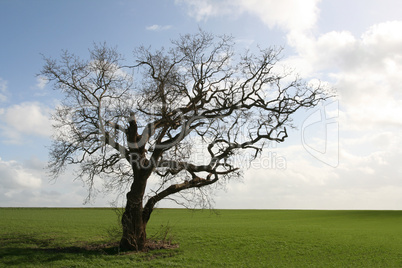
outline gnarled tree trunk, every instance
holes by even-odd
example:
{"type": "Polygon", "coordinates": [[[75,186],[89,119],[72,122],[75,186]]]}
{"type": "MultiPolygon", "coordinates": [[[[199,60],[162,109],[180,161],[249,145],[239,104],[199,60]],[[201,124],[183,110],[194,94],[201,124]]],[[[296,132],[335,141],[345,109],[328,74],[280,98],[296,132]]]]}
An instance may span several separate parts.
{"type": "Polygon", "coordinates": [[[124,212],[122,218],[122,222],[123,234],[120,243],[120,250],[125,251],[133,250],[140,251],[144,249],[146,241],[146,226],[147,222],[144,221],[142,215],[142,204],[129,204],[132,202],[128,201],[124,212]]]}
{"type": "Polygon", "coordinates": [[[131,187],[130,191],[126,194],[127,200],[126,206],[121,221],[122,225],[123,233],[120,243],[120,250],[125,251],[135,250],[136,251],[140,251],[144,249],[146,242],[146,227],[149,217],[149,216],[144,218],[143,214],[143,198],[145,191],[146,186],[147,176],[143,174],[137,174],[131,187]]]}

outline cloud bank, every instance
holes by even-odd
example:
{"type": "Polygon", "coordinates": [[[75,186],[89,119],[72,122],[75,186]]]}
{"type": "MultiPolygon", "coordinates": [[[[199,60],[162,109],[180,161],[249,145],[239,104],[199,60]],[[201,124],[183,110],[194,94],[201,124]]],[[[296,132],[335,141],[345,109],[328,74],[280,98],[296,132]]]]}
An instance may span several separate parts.
{"type": "Polygon", "coordinates": [[[302,31],[312,28],[315,24],[319,14],[319,10],[317,5],[321,0],[284,0],[280,1],[270,0],[263,1],[253,0],[235,0],[231,1],[225,0],[218,1],[210,0],[177,0],[174,2],[185,6],[189,16],[194,17],[197,21],[207,20],[208,18],[220,16],[238,16],[244,13],[247,13],[260,18],[260,20],[270,28],[279,27],[287,31],[302,31]]]}
{"type": "Polygon", "coordinates": [[[15,104],[0,110],[0,134],[3,138],[3,142],[10,143],[23,143],[31,136],[35,136],[50,137],[52,130],[50,118],[50,109],[36,102],[24,102],[20,104],[15,104]]]}
{"type": "MultiPolygon", "coordinates": [[[[359,37],[346,30],[314,34],[319,16],[318,0],[304,1],[291,0],[283,1],[242,1],[193,1],[181,0],[176,2],[186,6],[188,15],[200,21],[219,16],[239,16],[243,14],[251,14],[256,16],[269,28],[278,27],[285,32],[288,44],[295,52],[284,59],[283,64],[294,68],[302,77],[319,79],[330,84],[337,90],[339,99],[339,165],[335,168],[327,166],[308,154],[301,145],[287,147],[277,152],[287,158],[287,170],[263,169],[246,170],[244,184],[235,183],[228,186],[228,194],[217,197],[217,203],[230,208],[249,207],[272,208],[399,209],[402,202],[402,183],[399,178],[402,171],[398,162],[402,157],[402,141],[401,137],[402,117],[402,78],[399,71],[402,67],[402,21],[387,21],[369,26],[359,37]],[[245,203],[234,201],[227,196],[239,196],[245,203]]],[[[306,118],[301,116],[301,125],[306,118]]]]}

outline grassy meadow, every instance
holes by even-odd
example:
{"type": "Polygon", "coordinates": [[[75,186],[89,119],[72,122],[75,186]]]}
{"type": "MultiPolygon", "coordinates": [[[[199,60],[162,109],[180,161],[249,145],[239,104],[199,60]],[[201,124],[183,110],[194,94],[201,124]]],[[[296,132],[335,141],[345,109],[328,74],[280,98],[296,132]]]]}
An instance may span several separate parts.
{"type": "Polygon", "coordinates": [[[116,246],[119,236],[119,229],[116,211],[112,209],[89,208],[75,209],[53,208],[0,208],[0,267],[235,267],[402,267],[402,211],[329,211],[295,210],[219,210],[212,212],[207,210],[159,209],[155,210],[148,225],[148,236],[171,239],[180,246],[176,248],[156,250],[142,253],[119,253],[116,246]]]}

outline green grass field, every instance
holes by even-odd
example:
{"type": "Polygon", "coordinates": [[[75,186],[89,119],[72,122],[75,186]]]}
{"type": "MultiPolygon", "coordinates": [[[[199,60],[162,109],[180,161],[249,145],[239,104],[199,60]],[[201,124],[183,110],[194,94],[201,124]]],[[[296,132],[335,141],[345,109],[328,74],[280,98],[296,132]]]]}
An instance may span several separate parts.
{"type": "Polygon", "coordinates": [[[142,267],[402,267],[402,211],[319,211],[297,210],[218,210],[216,214],[205,210],[192,211],[177,209],[159,209],[153,212],[148,228],[148,236],[155,236],[163,230],[169,229],[175,243],[179,244],[179,248],[156,250],[144,253],[126,254],[119,254],[113,243],[118,240],[118,225],[116,213],[113,209],[0,208],[0,267],[142,267]]]}

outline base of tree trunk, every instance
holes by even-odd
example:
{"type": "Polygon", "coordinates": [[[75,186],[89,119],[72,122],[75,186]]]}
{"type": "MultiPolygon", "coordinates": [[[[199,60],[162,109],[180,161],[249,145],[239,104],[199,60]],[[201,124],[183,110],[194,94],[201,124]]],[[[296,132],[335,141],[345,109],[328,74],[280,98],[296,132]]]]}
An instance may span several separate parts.
{"type": "Polygon", "coordinates": [[[128,252],[132,251],[139,252],[146,252],[154,250],[165,249],[172,249],[177,248],[180,246],[177,244],[175,244],[169,241],[161,240],[156,240],[148,239],[144,244],[142,248],[136,247],[131,244],[127,241],[120,241],[119,247],[119,251],[122,252],[128,252]]]}
{"type": "Polygon", "coordinates": [[[144,239],[140,239],[134,240],[136,239],[130,239],[123,237],[121,240],[119,245],[120,251],[143,251],[146,245],[146,240],[144,239]]]}

